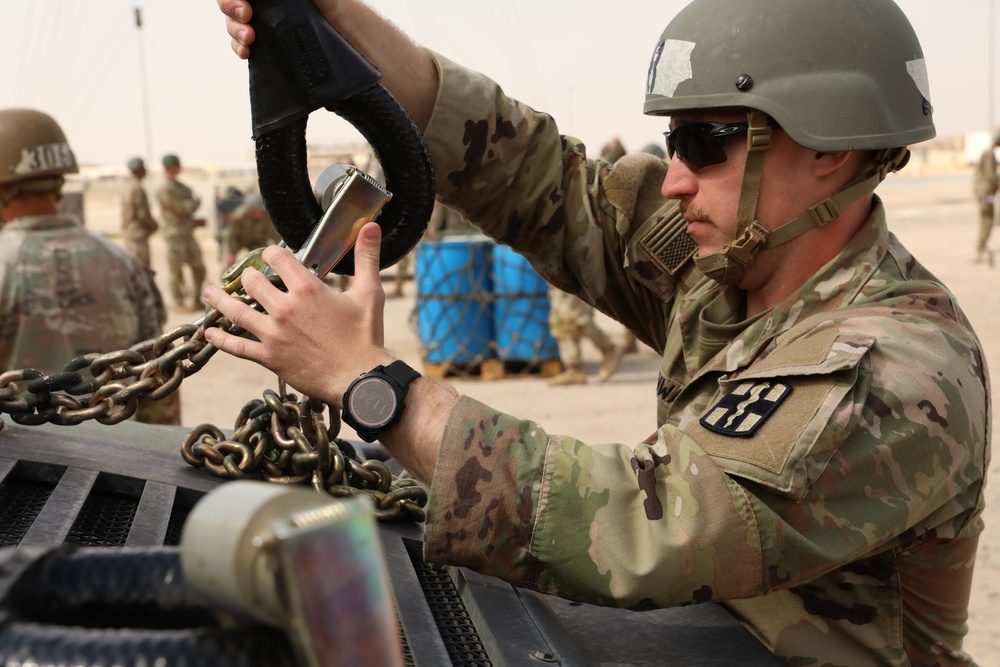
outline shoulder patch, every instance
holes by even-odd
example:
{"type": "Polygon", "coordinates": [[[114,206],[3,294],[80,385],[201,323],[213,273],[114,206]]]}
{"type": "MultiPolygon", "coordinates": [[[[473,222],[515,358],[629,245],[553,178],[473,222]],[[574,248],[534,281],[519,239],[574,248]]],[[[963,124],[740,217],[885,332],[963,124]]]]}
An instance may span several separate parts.
{"type": "Polygon", "coordinates": [[[668,215],[663,216],[640,240],[639,244],[658,267],[669,275],[673,276],[696,254],[698,247],[686,231],[687,223],[681,215],[679,207],[675,207],[668,215]]]}
{"type": "Polygon", "coordinates": [[[706,428],[724,436],[747,438],[753,436],[757,431],[777,409],[792,391],[791,385],[780,381],[761,381],[740,383],[718,401],[699,422],[706,428]]]}

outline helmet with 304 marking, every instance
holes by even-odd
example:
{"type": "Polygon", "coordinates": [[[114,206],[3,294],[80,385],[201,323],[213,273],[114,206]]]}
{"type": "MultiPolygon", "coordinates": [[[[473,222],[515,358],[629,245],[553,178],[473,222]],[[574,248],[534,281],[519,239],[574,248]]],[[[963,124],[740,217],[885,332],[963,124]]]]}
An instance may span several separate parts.
{"type": "Polygon", "coordinates": [[[32,109],[17,108],[0,110],[0,185],[20,182],[47,181],[61,185],[64,174],[78,173],[77,162],[62,130],[53,118],[42,112],[32,109]]]}

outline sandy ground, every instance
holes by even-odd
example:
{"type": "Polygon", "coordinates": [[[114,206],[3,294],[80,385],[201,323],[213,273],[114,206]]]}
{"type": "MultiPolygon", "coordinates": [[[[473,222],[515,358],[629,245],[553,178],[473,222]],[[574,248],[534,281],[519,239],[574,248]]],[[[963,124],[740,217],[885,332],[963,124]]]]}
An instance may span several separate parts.
{"type": "MultiPolygon", "coordinates": [[[[937,176],[892,177],[878,189],[889,211],[890,227],[906,246],[949,286],[968,315],[983,342],[996,387],[1000,373],[1000,269],[973,262],[978,213],[972,200],[969,174],[954,174],[937,176]]],[[[540,421],[550,432],[571,434],[588,442],[638,442],[655,429],[655,387],[659,358],[650,349],[641,348],[639,353],[626,357],[619,371],[607,383],[553,388],[536,376],[490,381],[473,379],[451,380],[458,390],[507,412],[540,421]]],[[[193,426],[207,421],[228,429],[246,401],[259,397],[265,388],[278,386],[273,375],[257,366],[219,354],[203,371],[187,379],[181,389],[184,424],[193,426]]],[[[981,539],[971,604],[970,632],[965,646],[981,665],[1000,665],[1000,524],[1000,488],[994,481],[987,489],[986,531],[981,539]]],[[[413,321],[416,304],[414,283],[408,281],[404,297],[386,302],[386,344],[415,368],[421,368],[423,361],[413,321]]],[[[87,226],[113,237],[119,226],[117,193],[108,185],[93,187],[87,197],[87,226]]],[[[167,295],[165,251],[161,237],[152,238],[153,260],[161,290],[167,295]]],[[[206,232],[201,239],[210,276],[218,276],[222,269],[214,239],[206,232]]],[[[600,356],[593,348],[584,348],[589,375],[595,376],[600,356]]],[[[599,321],[612,335],[621,336],[624,330],[618,324],[600,316],[599,321]]],[[[210,201],[211,183],[192,183],[204,201],[210,201]]],[[[171,313],[170,326],[192,321],[196,316],[171,313]]],[[[995,477],[999,463],[992,464],[990,474],[995,477]]],[[[346,426],[342,436],[354,438],[346,426]]]]}

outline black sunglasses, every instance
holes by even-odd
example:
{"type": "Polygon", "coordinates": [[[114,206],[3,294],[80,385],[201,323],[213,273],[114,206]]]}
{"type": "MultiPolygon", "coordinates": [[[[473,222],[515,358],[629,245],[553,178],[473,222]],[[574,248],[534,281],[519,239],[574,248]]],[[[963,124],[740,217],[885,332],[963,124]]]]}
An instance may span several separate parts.
{"type": "Polygon", "coordinates": [[[749,122],[732,123],[696,122],[683,125],[672,131],[664,132],[669,157],[673,158],[675,154],[696,169],[726,162],[725,144],[728,139],[746,132],[749,127],[749,122]]]}

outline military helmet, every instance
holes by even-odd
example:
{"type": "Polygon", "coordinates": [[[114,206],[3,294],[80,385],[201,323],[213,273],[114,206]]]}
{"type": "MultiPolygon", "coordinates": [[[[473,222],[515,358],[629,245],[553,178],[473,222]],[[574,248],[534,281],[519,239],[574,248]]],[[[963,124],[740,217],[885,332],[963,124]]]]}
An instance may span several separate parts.
{"type": "Polygon", "coordinates": [[[641,152],[653,155],[662,159],[665,159],[666,153],[663,147],[660,143],[649,143],[641,149],[641,152]]]}
{"type": "Polygon", "coordinates": [[[738,107],[760,110],[770,116],[799,145],[817,151],[866,150],[905,146],[935,137],[926,68],[920,44],[907,18],[892,0],[828,0],[804,2],[797,0],[695,0],[677,14],[663,32],[649,65],[644,112],[651,115],[666,115],[687,110],[738,107]]]}
{"type": "Polygon", "coordinates": [[[140,157],[134,157],[127,161],[127,167],[131,173],[135,173],[140,169],[144,168],[144,160],[140,157]]]}
{"type": "Polygon", "coordinates": [[[168,154],[163,156],[162,160],[162,164],[164,168],[176,167],[180,166],[180,160],[178,156],[174,154],[168,154]]]}
{"type": "Polygon", "coordinates": [[[79,171],[75,157],[67,142],[65,134],[53,118],[42,112],[32,109],[17,108],[0,110],[0,184],[30,181],[51,181],[56,189],[61,186],[63,175],[79,171]]]}

